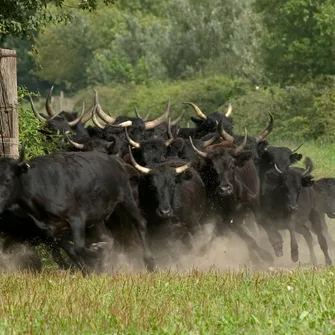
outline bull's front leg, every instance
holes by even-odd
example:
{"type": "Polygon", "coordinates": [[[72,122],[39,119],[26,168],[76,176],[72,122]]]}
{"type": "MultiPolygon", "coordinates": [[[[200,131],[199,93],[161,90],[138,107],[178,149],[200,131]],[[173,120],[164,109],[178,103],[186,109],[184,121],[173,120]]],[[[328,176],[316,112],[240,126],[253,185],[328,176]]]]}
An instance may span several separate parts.
{"type": "Polygon", "coordinates": [[[264,215],[261,215],[258,211],[254,213],[257,224],[259,224],[265,231],[268,237],[269,241],[273,248],[275,252],[276,257],[282,257],[283,255],[283,240],[282,236],[278,230],[275,226],[275,223],[264,215]]]}
{"type": "Polygon", "coordinates": [[[271,253],[260,247],[251,235],[247,232],[246,228],[243,224],[243,219],[240,215],[230,222],[229,227],[230,229],[243,239],[249,251],[249,253],[252,258],[253,252],[257,253],[261,259],[267,263],[272,265],[273,261],[273,257],[272,257],[271,253]]]}
{"type": "Polygon", "coordinates": [[[298,246],[296,238],[295,221],[293,217],[291,217],[288,222],[287,227],[289,231],[290,235],[290,239],[291,255],[291,259],[293,262],[297,262],[299,259],[299,253],[298,246]]]}

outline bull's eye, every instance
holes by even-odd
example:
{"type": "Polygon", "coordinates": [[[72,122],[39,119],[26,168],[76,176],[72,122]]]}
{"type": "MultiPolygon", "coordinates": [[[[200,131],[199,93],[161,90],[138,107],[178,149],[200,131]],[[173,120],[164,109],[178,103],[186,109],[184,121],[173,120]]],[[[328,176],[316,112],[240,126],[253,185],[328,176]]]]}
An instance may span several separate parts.
{"type": "Polygon", "coordinates": [[[4,180],[4,184],[6,185],[10,184],[11,180],[11,179],[8,178],[4,180]]]}

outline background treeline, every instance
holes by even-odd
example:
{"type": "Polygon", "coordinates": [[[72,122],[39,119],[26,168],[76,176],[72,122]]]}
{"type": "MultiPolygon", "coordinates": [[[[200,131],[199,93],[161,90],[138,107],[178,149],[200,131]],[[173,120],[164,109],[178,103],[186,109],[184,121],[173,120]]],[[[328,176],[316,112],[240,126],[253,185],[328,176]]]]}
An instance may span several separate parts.
{"type": "MultiPolygon", "coordinates": [[[[273,112],[276,122],[273,139],[316,139],[320,141],[331,141],[335,136],[334,104],[335,98],[335,2],[328,0],[313,1],[307,0],[141,0],[119,0],[108,6],[98,6],[95,11],[78,10],[76,0],[65,0],[62,9],[49,5],[48,10],[55,15],[65,11],[69,18],[69,24],[47,25],[30,39],[20,39],[8,35],[1,39],[1,46],[15,48],[18,53],[18,84],[44,96],[51,85],[55,85],[55,94],[62,90],[70,100],[74,110],[80,110],[84,99],[88,109],[93,103],[93,87],[98,88],[103,108],[113,114],[133,114],[134,103],[144,114],[149,107],[153,116],[159,114],[170,96],[175,116],[183,110],[182,101],[193,101],[206,112],[225,110],[228,102],[232,102],[234,119],[237,129],[241,130],[247,125],[249,134],[257,133],[266,123],[268,118],[267,111],[273,112]]],[[[183,123],[187,124],[191,111],[184,115],[183,123]]]]}

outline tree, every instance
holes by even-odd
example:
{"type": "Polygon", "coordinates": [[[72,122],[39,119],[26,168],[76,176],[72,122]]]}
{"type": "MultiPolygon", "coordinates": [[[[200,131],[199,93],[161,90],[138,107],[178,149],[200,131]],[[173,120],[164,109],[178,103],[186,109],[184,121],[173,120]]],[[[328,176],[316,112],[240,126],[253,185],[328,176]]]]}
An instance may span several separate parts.
{"type": "Polygon", "coordinates": [[[115,6],[99,9],[93,13],[84,12],[76,14],[76,18],[67,26],[50,26],[37,38],[37,46],[39,53],[38,60],[44,70],[40,72],[40,78],[73,90],[79,89],[89,85],[111,85],[128,83],[147,84],[154,81],[169,80],[197,77],[198,75],[221,74],[232,76],[241,76],[259,84],[262,73],[258,44],[260,27],[258,18],[252,11],[253,0],[245,0],[242,4],[235,0],[168,0],[164,2],[156,0],[119,0],[115,6]]]}
{"type": "Polygon", "coordinates": [[[312,79],[319,75],[327,74],[331,75],[335,74],[335,2],[331,0],[309,1],[311,0],[256,0],[256,10],[262,14],[263,22],[266,29],[263,38],[263,46],[266,69],[272,80],[287,84],[303,80],[304,81],[312,79]]]}
{"type": "MultiPolygon", "coordinates": [[[[34,32],[36,32],[50,23],[55,23],[66,22],[71,19],[71,15],[68,11],[69,8],[73,8],[91,11],[97,8],[99,0],[79,0],[73,3],[72,0],[69,5],[67,0],[18,0],[14,1],[8,0],[0,1],[0,38],[3,38],[8,35],[19,37],[32,37],[34,32]],[[50,12],[49,4],[53,4],[59,9],[56,13],[51,11],[50,12]]],[[[108,4],[115,3],[115,0],[102,0],[106,5],[108,4]]]]}

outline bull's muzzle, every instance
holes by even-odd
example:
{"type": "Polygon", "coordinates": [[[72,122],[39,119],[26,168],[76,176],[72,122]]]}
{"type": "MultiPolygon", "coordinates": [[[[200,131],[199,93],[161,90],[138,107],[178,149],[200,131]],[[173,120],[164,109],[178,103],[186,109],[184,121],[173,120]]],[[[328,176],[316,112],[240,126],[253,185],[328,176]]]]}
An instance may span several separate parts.
{"type": "Polygon", "coordinates": [[[290,205],[292,204],[288,205],[288,209],[290,212],[294,212],[297,211],[298,207],[297,205],[290,205]]]}
{"type": "Polygon", "coordinates": [[[232,194],[233,192],[233,186],[231,185],[227,185],[223,186],[220,186],[219,189],[219,194],[222,196],[228,196],[232,194]]]}
{"type": "Polygon", "coordinates": [[[171,214],[173,214],[172,209],[168,207],[164,208],[158,208],[157,211],[157,215],[160,217],[165,219],[170,218],[174,215],[171,214]]]}

